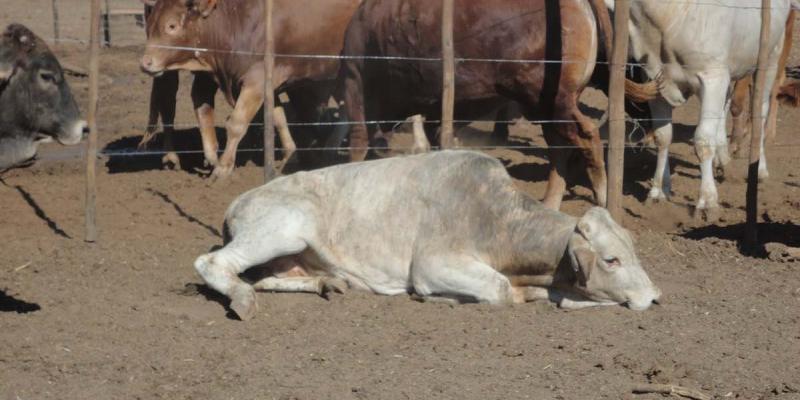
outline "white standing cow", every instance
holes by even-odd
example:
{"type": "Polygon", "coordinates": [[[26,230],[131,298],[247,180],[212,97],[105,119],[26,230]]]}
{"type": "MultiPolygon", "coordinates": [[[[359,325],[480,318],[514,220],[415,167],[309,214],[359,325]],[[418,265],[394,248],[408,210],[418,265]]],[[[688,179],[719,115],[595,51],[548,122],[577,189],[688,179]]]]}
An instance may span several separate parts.
{"type": "MultiPolygon", "coordinates": [[[[668,147],[672,140],[672,109],[686,102],[691,95],[698,95],[701,103],[700,120],[694,135],[695,150],[700,162],[702,184],[695,209],[696,215],[715,221],[719,213],[718,197],[714,179],[714,161],[724,167],[729,161],[725,124],[732,92],[731,82],[752,73],[757,66],[761,20],[761,0],[688,0],[676,1],[654,0],[638,0],[631,2],[630,31],[630,54],[636,61],[641,63],[649,78],[659,81],[660,98],[651,102],[652,117],[655,121],[655,135],[658,148],[657,165],[648,199],[657,200],[666,199],[664,176],[668,155],[668,147]]],[[[797,0],[773,0],[770,33],[770,54],[765,88],[771,88],[776,75],[776,68],[783,44],[785,26],[791,7],[797,7],[797,0]]],[[[762,148],[759,176],[763,179],[768,175],[762,136],[762,148]]],[[[770,100],[770,90],[766,90],[762,100],[763,114],[767,116],[770,100]]],[[[605,0],[608,8],[614,10],[614,0],[605,0]]]]}
{"type": "Polygon", "coordinates": [[[386,295],[412,293],[426,298],[505,304],[548,298],[566,308],[625,303],[630,309],[646,310],[661,294],[642,267],[628,232],[613,221],[603,208],[592,208],[580,219],[544,207],[541,203],[518,192],[500,161],[480,153],[465,151],[444,151],[434,153],[348,164],[282,177],[238,197],[229,207],[225,220],[226,245],[222,249],[200,256],[193,265],[208,285],[231,299],[231,307],[243,321],[253,317],[257,310],[254,289],[322,293],[336,281],[345,281],[348,286],[386,295]],[[239,274],[252,267],[270,262],[270,276],[251,285],[240,279],[239,274]]]}

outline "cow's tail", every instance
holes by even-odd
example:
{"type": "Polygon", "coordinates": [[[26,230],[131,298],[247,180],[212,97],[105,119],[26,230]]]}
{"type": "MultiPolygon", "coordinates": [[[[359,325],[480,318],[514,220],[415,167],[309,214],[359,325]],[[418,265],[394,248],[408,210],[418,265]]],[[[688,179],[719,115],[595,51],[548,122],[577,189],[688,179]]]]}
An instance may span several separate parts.
{"type": "MultiPolygon", "coordinates": [[[[589,0],[594,12],[597,22],[600,39],[607,59],[610,61],[613,47],[613,26],[609,11],[605,5],[604,0],[589,0]]],[[[638,103],[644,103],[650,100],[654,100],[659,96],[658,83],[655,81],[644,83],[638,83],[629,79],[625,79],[625,95],[632,101],[638,103]]],[[[796,1],[800,2],[800,0],[791,0],[796,1]]]]}

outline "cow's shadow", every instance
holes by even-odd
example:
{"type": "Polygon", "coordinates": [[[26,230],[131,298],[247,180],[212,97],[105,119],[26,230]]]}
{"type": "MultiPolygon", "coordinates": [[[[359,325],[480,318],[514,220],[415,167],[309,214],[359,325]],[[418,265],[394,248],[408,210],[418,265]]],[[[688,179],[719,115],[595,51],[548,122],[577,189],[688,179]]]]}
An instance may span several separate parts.
{"type": "MultiPolygon", "coordinates": [[[[106,166],[110,174],[138,172],[163,169],[162,158],[164,154],[164,137],[163,132],[158,132],[145,148],[141,149],[137,147],[143,135],[132,135],[110,142],[102,149],[101,154],[107,156],[106,166]]],[[[173,136],[174,149],[178,154],[181,170],[193,173],[202,173],[207,170],[202,149],[202,141],[199,129],[179,129],[174,131],[173,136]]],[[[263,140],[260,129],[253,128],[249,130],[239,145],[235,166],[240,167],[251,161],[263,166],[263,140]]],[[[220,149],[225,149],[227,139],[224,128],[216,127],[216,134],[220,149]]]]}
{"type": "MultiPolygon", "coordinates": [[[[789,247],[800,247],[800,226],[788,222],[776,223],[778,222],[758,223],[758,242],[755,251],[750,254],[759,257],[766,257],[767,253],[765,247],[766,243],[780,243],[789,247]]],[[[700,227],[688,230],[681,234],[682,237],[694,240],[700,240],[708,238],[715,238],[737,242],[742,251],[743,240],[746,227],[746,223],[740,223],[726,226],[713,225],[700,227]]]]}
{"type": "Polygon", "coordinates": [[[18,314],[23,314],[38,311],[42,308],[37,303],[32,303],[22,300],[18,299],[5,293],[6,292],[0,289],[0,312],[15,312],[18,314]]]}

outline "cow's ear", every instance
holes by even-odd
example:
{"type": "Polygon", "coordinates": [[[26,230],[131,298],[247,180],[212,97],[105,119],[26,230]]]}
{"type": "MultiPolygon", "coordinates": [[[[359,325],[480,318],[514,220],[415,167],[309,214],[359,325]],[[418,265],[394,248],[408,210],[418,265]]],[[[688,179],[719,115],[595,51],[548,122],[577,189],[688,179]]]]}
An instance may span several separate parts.
{"type": "Polygon", "coordinates": [[[140,0],[144,5],[149,6],[151,7],[155,5],[157,0],[140,0]]]}
{"type": "Polygon", "coordinates": [[[187,8],[192,10],[201,14],[204,18],[209,16],[215,8],[218,0],[185,0],[187,8]]]}
{"type": "Polygon", "coordinates": [[[573,250],[573,252],[575,259],[573,263],[578,265],[574,265],[578,286],[587,287],[588,283],[596,262],[596,253],[588,247],[580,247],[573,250]]]}

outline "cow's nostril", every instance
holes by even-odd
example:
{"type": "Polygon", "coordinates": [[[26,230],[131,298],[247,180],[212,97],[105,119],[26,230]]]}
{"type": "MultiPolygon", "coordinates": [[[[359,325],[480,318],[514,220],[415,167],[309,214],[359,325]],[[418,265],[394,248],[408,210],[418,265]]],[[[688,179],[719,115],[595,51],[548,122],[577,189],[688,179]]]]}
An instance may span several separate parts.
{"type": "Polygon", "coordinates": [[[652,302],[652,304],[656,305],[660,305],[660,303],[658,299],[653,299],[652,302]]]}

